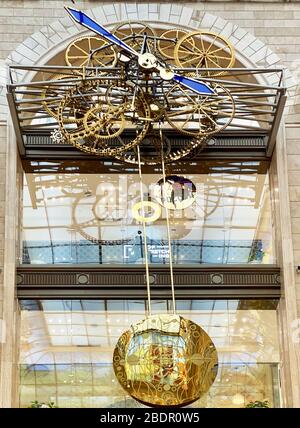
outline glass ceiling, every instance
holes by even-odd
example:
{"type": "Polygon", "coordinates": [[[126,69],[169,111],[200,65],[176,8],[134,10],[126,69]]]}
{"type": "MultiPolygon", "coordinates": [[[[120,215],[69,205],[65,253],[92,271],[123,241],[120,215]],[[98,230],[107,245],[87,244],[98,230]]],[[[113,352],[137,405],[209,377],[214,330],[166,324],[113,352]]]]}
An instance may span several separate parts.
{"type": "MultiPolygon", "coordinates": [[[[101,355],[101,364],[111,364],[111,352],[122,332],[132,324],[144,318],[146,309],[144,300],[40,300],[38,301],[21,301],[22,317],[22,348],[21,359],[24,364],[58,364],[74,362],[79,363],[99,363],[99,351],[101,355]]],[[[233,300],[228,301],[212,300],[177,300],[177,307],[180,315],[199,323],[212,338],[220,354],[221,362],[277,362],[278,354],[275,302],[263,303],[258,301],[248,309],[245,301],[233,300]]],[[[157,300],[152,303],[152,313],[163,313],[169,310],[170,302],[165,300],[157,300]]]]}
{"type": "MultiPolygon", "coordinates": [[[[32,172],[25,174],[24,181],[23,208],[23,247],[21,262],[28,264],[84,264],[88,263],[101,264],[140,264],[144,263],[142,224],[133,216],[133,208],[140,200],[140,188],[138,174],[134,168],[121,174],[117,171],[95,173],[77,172],[32,172]]],[[[275,258],[272,242],[272,223],[268,177],[261,169],[259,162],[249,164],[239,168],[229,164],[217,165],[202,173],[200,165],[195,162],[190,168],[190,173],[184,172],[184,177],[192,181],[196,187],[196,196],[194,202],[185,209],[170,211],[171,219],[172,253],[175,264],[208,264],[275,263],[275,258]]],[[[161,178],[161,173],[154,171],[143,174],[143,187],[144,199],[161,209],[160,217],[155,221],[147,224],[147,238],[150,264],[167,264],[169,257],[167,242],[166,213],[155,198],[155,185],[161,178]]]]}

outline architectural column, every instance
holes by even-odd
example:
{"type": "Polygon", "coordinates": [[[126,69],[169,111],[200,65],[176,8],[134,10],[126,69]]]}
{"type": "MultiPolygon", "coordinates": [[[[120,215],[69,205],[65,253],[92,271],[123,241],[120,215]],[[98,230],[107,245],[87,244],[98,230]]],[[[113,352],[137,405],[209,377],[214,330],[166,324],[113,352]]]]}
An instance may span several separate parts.
{"type": "Polygon", "coordinates": [[[0,180],[1,196],[5,201],[1,200],[0,235],[1,239],[0,256],[1,266],[3,266],[1,274],[0,292],[1,300],[0,315],[2,327],[2,337],[0,361],[0,407],[4,408],[9,407],[18,407],[18,338],[20,334],[18,326],[18,304],[16,298],[15,280],[16,262],[16,235],[17,231],[16,222],[18,215],[18,200],[17,171],[17,148],[12,123],[4,124],[0,127],[1,137],[0,144],[1,156],[0,161],[1,169],[0,180]]]}
{"type": "MultiPolygon", "coordinates": [[[[278,133],[276,149],[274,154],[270,171],[272,188],[274,203],[273,205],[276,223],[277,253],[278,263],[280,264],[282,276],[282,296],[279,305],[278,312],[279,316],[281,351],[281,360],[280,364],[281,372],[283,407],[300,407],[300,346],[295,339],[295,322],[298,318],[297,291],[297,287],[295,273],[295,265],[293,249],[293,237],[294,229],[293,220],[291,216],[289,189],[289,168],[288,141],[286,137],[286,127],[282,125],[278,133]]],[[[300,173],[300,162],[299,164],[299,175],[300,173]]]]}

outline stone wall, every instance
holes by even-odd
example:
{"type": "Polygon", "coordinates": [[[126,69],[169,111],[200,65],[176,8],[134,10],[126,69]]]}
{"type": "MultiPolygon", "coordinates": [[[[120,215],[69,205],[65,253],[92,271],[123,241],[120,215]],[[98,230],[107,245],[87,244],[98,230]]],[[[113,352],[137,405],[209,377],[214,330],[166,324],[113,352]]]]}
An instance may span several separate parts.
{"type": "MultiPolygon", "coordinates": [[[[168,12],[175,17],[180,15],[182,6],[189,6],[196,10],[195,17],[199,18],[204,12],[222,18],[250,32],[256,37],[269,46],[271,50],[279,55],[283,64],[290,68],[293,66],[293,62],[299,58],[300,30],[300,2],[285,3],[281,1],[263,2],[201,1],[195,2],[188,2],[178,1],[171,3],[161,1],[165,8],[166,18],[168,18],[168,12]]],[[[22,41],[45,26],[52,23],[59,18],[65,18],[66,14],[63,7],[64,3],[72,6],[72,2],[67,0],[63,2],[59,0],[0,0],[0,59],[6,59],[11,51],[15,49],[22,41]]],[[[76,0],[76,7],[84,9],[94,8],[102,4],[104,21],[109,22],[115,15],[119,15],[118,10],[122,7],[119,1],[111,2],[102,2],[95,0],[76,0]]],[[[146,4],[142,1],[137,7],[135,3],[128,2],[126,8],[128,16],[138,7],[142,19],[145,10],[149,10],[151,20],[158,19],[158,7],[156,3],[146,4]]],[[[222,19],[215,22],[216,28],[222,29],[222,19]]],[[[242,31],[239,37],[242,45],[244,41],[242,31]]]]}

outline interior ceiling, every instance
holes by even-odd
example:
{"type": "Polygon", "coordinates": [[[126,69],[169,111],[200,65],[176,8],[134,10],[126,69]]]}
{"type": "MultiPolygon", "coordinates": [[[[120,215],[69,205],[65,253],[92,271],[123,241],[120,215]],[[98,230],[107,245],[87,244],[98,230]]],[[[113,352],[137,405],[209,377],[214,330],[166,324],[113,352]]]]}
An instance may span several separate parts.
{"type": "MultiPolygon", "coordinates": [[[[67,304],[62,301],[41,301],[40,310],[22,312],[22,338],[21,359],[23,364],[41,364],[62,363],[98,362],[100,351],[102,363],[110,363],[111,353],[119,337],[126,326],[139,321],[144,314],[145,309],[143,301],[131,301],[127,304],[123,301],[107,302],[108,306],[100,310],[95,308],[104,305],[104,301],[89,302],[92,309],[88,309],[89,301],[84,301],[84,307],[78,301],[74,303],[75,309],[71,301],[67,304]]],[[[205,308],[197,310],[198,301],[176,301],[181,315],[200,324],[212,339],[218,350],[220,363],[240,363],[251,362],[266,363],[277,362],[279,357],[278,340],[276,324],[276,310],[237,310],[234,302],[222,309],[218,309],[218,301],[208,301],[205,308]]],[[[166,310],[166,301],[153,301],[152,306],[153,312],[161,312],[166,310]]]]}

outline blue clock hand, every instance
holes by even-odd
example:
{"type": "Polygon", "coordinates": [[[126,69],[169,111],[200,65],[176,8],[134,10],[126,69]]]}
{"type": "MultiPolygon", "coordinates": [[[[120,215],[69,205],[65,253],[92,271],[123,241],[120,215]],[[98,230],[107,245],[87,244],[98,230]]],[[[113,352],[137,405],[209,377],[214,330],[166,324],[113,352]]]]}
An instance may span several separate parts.
{"type": "Polygon", "coordinates": [[[107,40],[115,44],[129,53],[136,56],[139,56],[139,53],[137,52],[117,37],[111,33],[105,28],[101,25],[95,21],[83,12],[76,9],[65,6],[65,8],[72,18],[76,22],[87,28],[92,31],[100,35],[107,40]]]}
{"type": "Polygon", "coordinates": [[[166,68],[161,64],[157,63],[155,68],[159,71],[161,79],[169,81],[172,80],[179,84],[184,86],[189,89],[201,95],[211,95],[216,93],[209,85],[205,83],[192,78],[186,77],[173,72],[171,69],[166,68]]]}
{"type": "MultiPolygon", "coordinates": [[[[100,35],[107,40],[115,44],[129,53],[135,56],[140,58],[141,55],[117,37],[111,33],[105,28],[101,25],[95,21],[83,12],[76,9],[65,6],[65,8],[70,15],[74,20],[76,22],[96,33],[100,35]]],[[[179,75],[172,72],[172,79],[178,83],[199,94],[214,94],[214,91],[207,85],[196,80],[179,75]]],[[[160,69],[163,67],[159,67],[160,69]]]]}
{"type": "Polygon", "coordinates": [[[194,79],[183,76],[176,74],[175,73],[172,79],[176,82],[201,95],[211,95],[216,93],[206,84],[206,83],[198,81],[194,79]]]}

